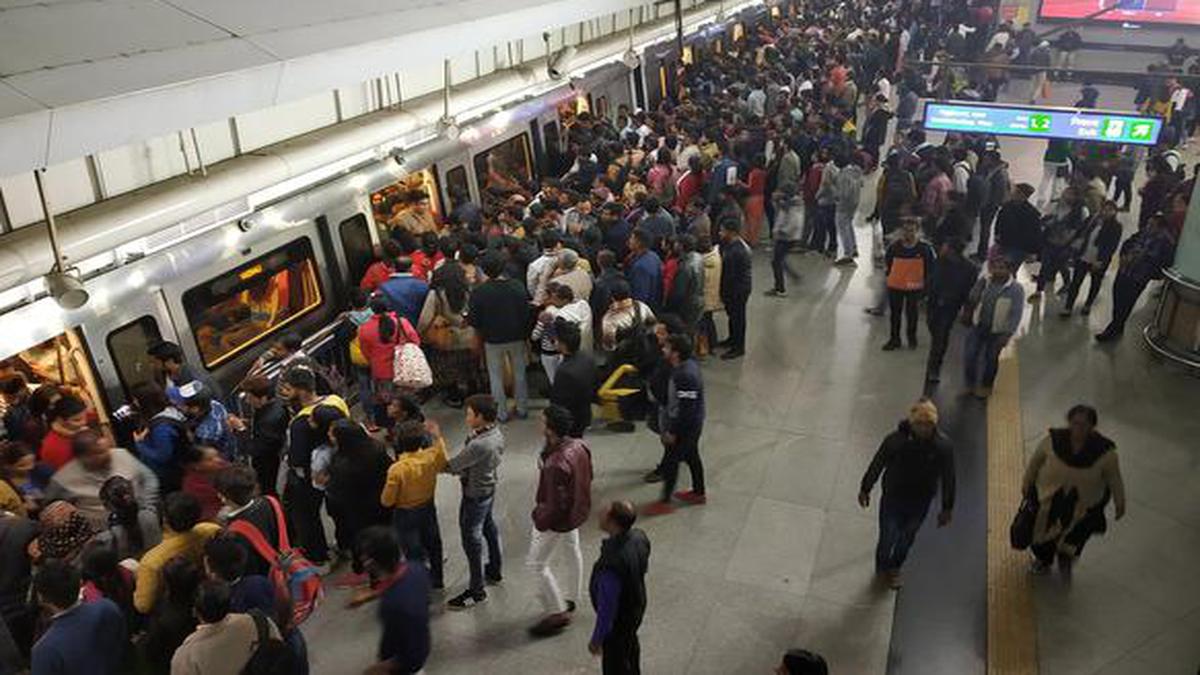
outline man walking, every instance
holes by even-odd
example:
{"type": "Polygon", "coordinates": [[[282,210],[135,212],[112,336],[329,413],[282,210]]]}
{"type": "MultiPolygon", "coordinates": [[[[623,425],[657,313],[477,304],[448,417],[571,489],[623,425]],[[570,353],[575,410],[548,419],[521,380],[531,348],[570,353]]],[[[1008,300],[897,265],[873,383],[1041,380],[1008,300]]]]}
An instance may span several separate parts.
{"type": "Polygon", "coordinates": [[[988,262],[988,275],[978,280],[971,292],[968,301],[968,313],[965,318],[971,327],[966,337],[965,352],[965,383],[968,391],[977,398],[984,399],[988,397],[997,373],[999,354],[1020,325],[1025,300],[1020,285],[1015,281],[1011,264],[1007,258],[998,255],[988,262]],[[984,363],[980,374],[980,360],[984,363]]]}
{"type": "Polygon", "coordinates": [[[876,572],[884,578],[894,590],[901,587],[900,569],[928,510],[931,501],[940,484],[942,508],[938,516],[938,527],[950,524],[955,495],[955,474],[952,448],[949,441],[937,428],[938,414],[936,406],[927,399],[921,399],[911,408],[907,419],[900,423],[898,429],[887,436],[881,444],[861,481],[858,502],[864,508],[869,507],[870,493],[882,473],[882,496],[879,507],[879,537],[876,552],[876,572]]]}
{"type": "Polygon", "coordinates": [[[698,505],[706,503],[703,467],[699,454],[699,443],[705,415],[703,383],[699,365],[693,358],[693,343],[688,335],[672,334],[667,337],[663,353],[672,370],[668,386],[665,412],[661,437],[666,453],[663,463],[663,489],[661,499],[645,508],[648,515],[659,515],[673,512],[672,497],[688,503],[698,505]],[[693,487],[691,491],[674,493],[680,462],[687,462],[691,474],[693,487]]]}
{"type": "Polygon", "coordinates": [[[722,263],[720,287],[721,300],[728,314],[729,330],[730,335],[726,342],[729,349],[721,358],[727,360],[739,358],[745,354],[746,326],[746,309],[752,286],[751,259],[751,249],[741,236],[741,223],[733,219],[729,219],[721,221],[721,255],[722,263]]]}
{"type": "Polygon", "coordinates": [[[589,643],[589,652],[601,656],[604,675],[640,675],[640,648],[637,633],[646,608],[647,598],[644,577],[647,571],[651,545],[643,530],[633,527],[636,520],[636,511],[630,502],[618,501],[613,503],[600,515],[600,527],[608,536],[602,543],[600,556],[593,568],[589,585],[592,603],[597,615],[596,624],[589,643]]]}
{"type": "Polygon", "coordinates": [[[572,423],[569,435],[581,439],[592,420],[592,404],[600,383],[598,369],[592,357],[581,349],[582,337],[578,326],[559,317],[555,321],[556,344],[562,357],[548,396],[551,404],[565,408],[571,415],[572,423]]]}
{"type": "Polygon", "coordinates": [[[926,296],[927,302],[927,323],[931,337],[931,343],[926,372],[926,386],[930,387],[939,383],[941,369],[953,327],[979,275],[979,268],[964,256],[965,243],[960,238],[952,238],[943,243],[931,277],[926,296]]]}
{"type": "Polygon", "coordinates": [[[460,476],[463,491],[459,514],[459,522],[463,548],[468,561],[470,579],[468,589],[448,602],[450,610],[465,610],[487,601],[484,582],[495,584],[500,582],[502,557],[498,531],[493,518],[493,504],[498,480],[497,471],[504,449],[505,438],[498,426],[496,402],[490,395],[477,394],[467,398],[464,406],[467,426],[470,430],[465,446],[459,453],[448,459],[446,472],[460,476]],[[487,549],[487,565],[483,561],[483,548],[486,541],[487,549]]]}
{"type": "Polygon", "coordinates": [[[499,404],[498,422],[507,422],[508,406],[504,385],[504,362],[507,357],[511,362],[516,400],[516,416],[519,420],[527,417],[527,394],[526,373],[527,357],[526,334],[530,309],[525,290],[520,283],[504,274],[505,261],[499,254],[491,253],[482,258],[481,266],[488,279],[470,294],[468,320],[484,340],[485,359],[490,383],[491,398],[499,404]]]}
{"type": "Polygon", "coordinates": [[[558,633],[570,623],[570,615],[582,593],[582,556],[579,544],[579,526],[585,522],[590,511],[592,470],[590,451],[581,439],[570,436],[575,422],[568,410],[555,404],[543,411],[543,434],[545,443],[538,459],[539,473],[535,508],[532,514],[533,528],[526,566],[538,576],[540,600],[547,615],[530,628],[530,633],[539,638],[558,633]],[[566,545],[569,561],[567,596],[566,600],[548,563],[560,541],[566,545]]]}

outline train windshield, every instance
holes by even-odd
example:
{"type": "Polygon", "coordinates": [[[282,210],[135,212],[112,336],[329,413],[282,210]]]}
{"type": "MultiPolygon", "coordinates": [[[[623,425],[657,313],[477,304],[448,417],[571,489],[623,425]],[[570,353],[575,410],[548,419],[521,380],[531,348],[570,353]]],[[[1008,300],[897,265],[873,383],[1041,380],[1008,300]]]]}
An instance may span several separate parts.
{"type": "Polygon", "coordinates": [[[414,234],[422,234],[429,231],[436,231],[443,217],[443,211],[434,172],[430,167],[406,175],[396,182],[371,194],[371,202],[374,219],[378,227],[387,230],[399,227],[414,234]]]}
{"type": "Polygon", "coordinates": [[[183,305],[205,367],[212,369],[321,306],[322,294],[311,244],[307,238],[300,238],[183,294],[183,305]]]}
{"type": "Polygon", "coordinates": [[[528,133],[522,133],[475,156],[474,163],[480,194],[485,203],[501,199],[514,194],[522,194],[529,195],[533,176],[532,154],[530,149],[528,133]]]}

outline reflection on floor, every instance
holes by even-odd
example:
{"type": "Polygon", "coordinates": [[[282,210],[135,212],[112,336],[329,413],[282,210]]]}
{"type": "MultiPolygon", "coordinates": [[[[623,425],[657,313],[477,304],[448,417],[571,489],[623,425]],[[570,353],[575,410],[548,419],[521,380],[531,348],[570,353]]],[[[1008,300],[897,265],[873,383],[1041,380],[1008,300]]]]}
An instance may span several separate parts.
{"type": "MultiPolygon", "coordinates": [[[[786,299],[763,298],[769,276],[768,257],[760,252],[755,260],[755,296],[750,305],[749,349],[745,360],[704,364],[710,417],[701,446],[711,494],[708,505],[641,522],[652,542],[647,619],[642,631],[643,670],[647,673],[768,673],[784,649],[801,645],[824,653],[836,675],[884,673],[892,634],[894,596],[871,588],[876,517],[855,504],[858,481],[876,446],[921,392],[925,349],[882,354],[887,321],[863,315],[880,281],[868,263],[856,269],[834,268],[815,256],[792,258],[803,279],[786,299]]],[[[1032,314],[1020,343],[1024,421],[1029,450],[1070,404],[1085,400],[1100,407],[1102,428],[1118,442],[1131,504],[1127,518],[1089,546],[1069,591],[1049,577],[1036,583],[1042,673],[1194,673],[1200,657],[1200,578],[1195,572],[1200,555],[1200,418],[1188,414],[1200,399],[1200,381],[1173,373],[1146,355],[1134,330],[1116,347],[1097,347],[1090,338],[1107,321],[1111,274],[1092,317],[1060,320],[1054,298],[1032,314]]],[[[537,422],[510,423],[497,510],[506,556],[503,586],[491,590],[489,602],[470,612],[448,613],[437,603],[433,621],[434,649],[428,672],[589,673],[600,670],[585,648],[594,616],[585,598],[574,625],[558,638],[533,642],[524,630],[541,612],[530,576],[521,565],[528,546],[538,434],[537,422]]],[[[304,628],[315,675],[357,673],[373,660],[378,633],[372,609],[344,610],[345,592],[331,590],[326,603],[304,628]]],[[[655,464],[661,451],[655,438],[642,429],[628,436],[599,432],[589,436],[596,468],[594,504],[621,497],[645,503],[657,494],[639,476],[655,464]]],[[[459,487],[453,479],[441,478],[437,499],[446,546],[448,590],[461,590],[467,577],[456,522],[459,487]]],[[[1016,181],[1039,182],[1043,144],[1004,138],[1003,149],[1016,181]]],[[[464,431],[457,411],[434,410],[450,438],[461,440],[464,431]]],[[[927,523],[915,545],[933,547],[949,533],[927,523]]],[[[587,566],[598,552],[599,531],[589,524],[583,542],[587,566]]],[[[1101,106],[1127,107],[1128,90],[1104,91],[1101,106]]],[[[1072,104],[1077,87],[1058,86],[1053,103],[1072,104]]],[[[967,649],[962,663],[978,668],[978,654],[967,649]]],[[[954,565],[953,557],[922,563],[915,552],[914,564],[954,565]]],[[[1131,328],[1149,315],[1145,306],[1136,313],[1131,328]]],[[[869,231],[860,222],[859,241],[870,242],[869,231]]],[[[945,368],[958,369],[954,352],[945,368]]]]}

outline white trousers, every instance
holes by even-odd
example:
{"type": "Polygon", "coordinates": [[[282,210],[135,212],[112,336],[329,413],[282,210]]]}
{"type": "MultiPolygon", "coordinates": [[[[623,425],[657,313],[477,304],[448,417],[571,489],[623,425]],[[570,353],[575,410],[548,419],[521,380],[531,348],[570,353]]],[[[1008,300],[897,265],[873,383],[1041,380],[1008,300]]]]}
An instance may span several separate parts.
{"type": "Polygon", "coordinates": [[[526,561],[526,567],[538,576],[538,587],[539,599],[547,613],[560,613],[568,610],[565,600],[550,566],[550,559],[561,542],[566,548],[568,556],[567,592],[570,599],[578,603],[582,596],[583,570],[583,562],[578,529],[563,533],[552,531],[538,531],[535,527],[532,532],[529,552],[526,561]]]}

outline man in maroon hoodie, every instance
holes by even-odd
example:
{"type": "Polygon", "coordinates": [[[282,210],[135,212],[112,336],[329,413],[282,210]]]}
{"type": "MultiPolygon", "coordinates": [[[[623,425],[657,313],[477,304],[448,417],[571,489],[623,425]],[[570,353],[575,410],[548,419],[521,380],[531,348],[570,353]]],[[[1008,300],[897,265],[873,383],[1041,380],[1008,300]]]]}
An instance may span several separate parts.
{"type": "Polygon", "coordinates": [[[560,406],[552,405],[543,411],[543,431],[545,443],[538,459],[539,475],[535,507],[532,514],[533,528],[526,566],[538,576],[539,597],[547,614],[529,630],[536,637],[550,636],[562,631],[570,622],[570,615],[582,595],[583,565],[578,528],[587,521],[590,514],[592,469],[590,451],[582,439],[570,437],[573,424],[572,413],[560,406]],[[569,556],[568,586],[566,600],[548,563],[559,543],[566,545],[569,556]]]}

